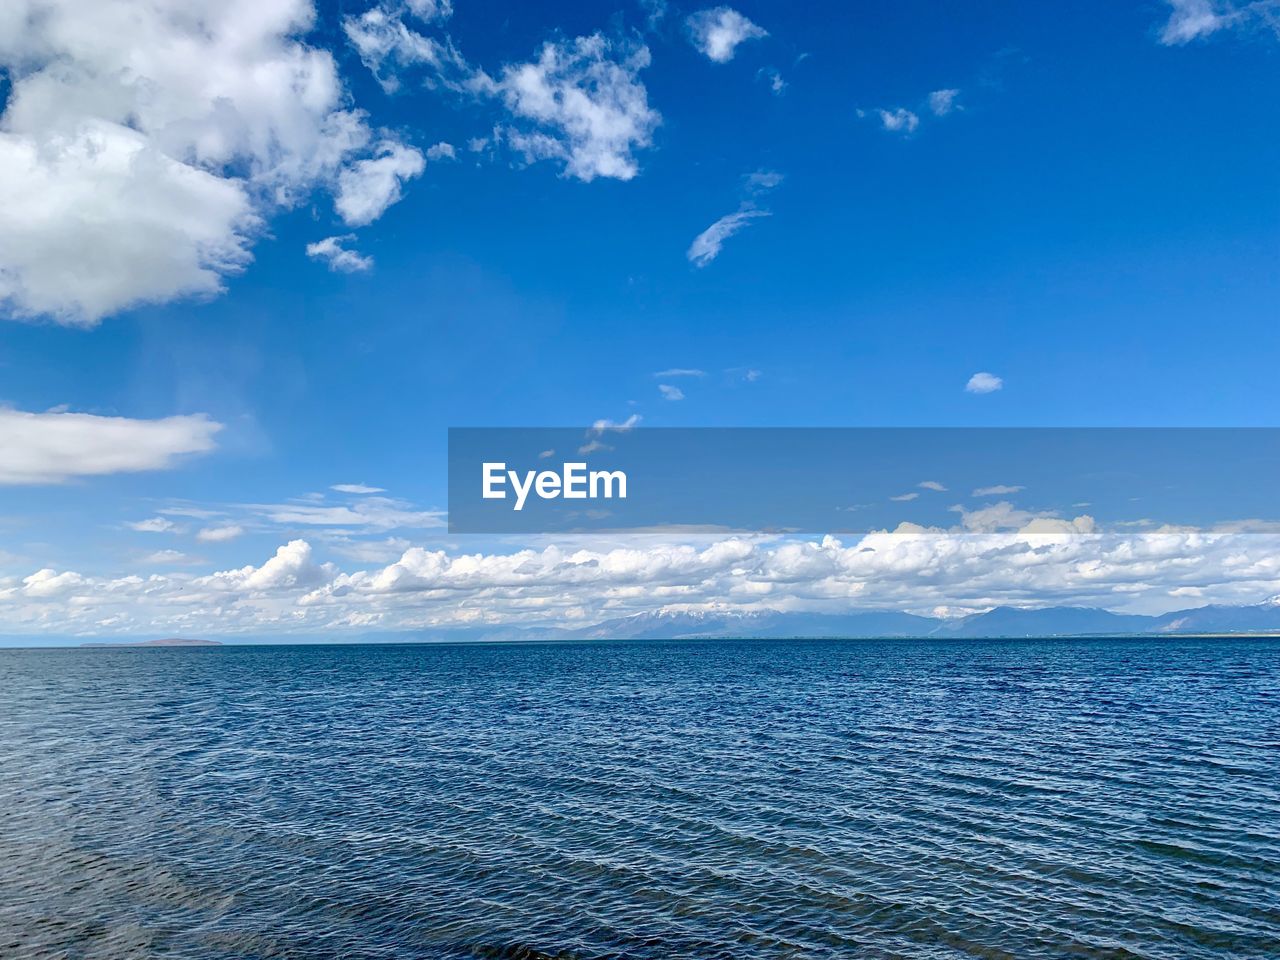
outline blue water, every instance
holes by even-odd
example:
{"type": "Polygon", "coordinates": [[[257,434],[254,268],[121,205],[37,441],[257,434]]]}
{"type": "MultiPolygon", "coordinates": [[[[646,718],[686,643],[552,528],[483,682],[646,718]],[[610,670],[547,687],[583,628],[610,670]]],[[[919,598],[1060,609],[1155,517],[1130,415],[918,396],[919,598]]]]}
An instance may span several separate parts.
{"type": "Polygon", "coordinates": [[[1280,956],[1280,642],[1261,640],[974,642],[733,642],[0,651],[0,956],[53,958],[775,958],[1274,958],[1280,956]]]}

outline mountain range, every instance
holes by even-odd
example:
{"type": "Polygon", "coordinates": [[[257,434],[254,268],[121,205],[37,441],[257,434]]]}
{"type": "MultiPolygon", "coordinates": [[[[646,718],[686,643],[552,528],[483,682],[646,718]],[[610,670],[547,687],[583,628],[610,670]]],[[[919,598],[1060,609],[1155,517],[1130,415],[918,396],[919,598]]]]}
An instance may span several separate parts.
{"type": "MultiPolygon", "coordinates": [[[[587,627],[566,630],[526,629],[517,632],[523,638],[571,639],[790,638],[984,638],[1228,634],[1280,634],[1280,597],[1249,606],[1212,605],[1154,616],[1120,614],[1096,608],[1058,607],[1032,609],[1002,607],[960,618],[934,618],[892,611],[871,611],[840,614],[769,612],[747,613],[651,612],[610,620],[587,627]]],[[[512,634],[495,630],[487,639],[514,639],[512,634]]]]}

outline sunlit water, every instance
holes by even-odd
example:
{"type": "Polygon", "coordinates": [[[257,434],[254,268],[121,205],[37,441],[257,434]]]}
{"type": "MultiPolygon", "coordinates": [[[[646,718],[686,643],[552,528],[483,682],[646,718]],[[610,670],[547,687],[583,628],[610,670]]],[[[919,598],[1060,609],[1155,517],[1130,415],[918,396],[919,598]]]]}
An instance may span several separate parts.
{"type": "Polygon", "coordinates": [[[752,642],[0,651],[0,954],[5,957],[378,958],[1119,957],[1280,958],[1280,642],[1260,640],[1002,642],[752,642]]]}

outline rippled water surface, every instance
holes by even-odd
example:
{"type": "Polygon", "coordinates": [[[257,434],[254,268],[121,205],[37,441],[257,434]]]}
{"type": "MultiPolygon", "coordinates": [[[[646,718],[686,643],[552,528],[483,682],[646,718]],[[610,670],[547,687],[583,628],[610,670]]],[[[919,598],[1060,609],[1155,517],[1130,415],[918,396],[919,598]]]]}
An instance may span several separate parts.
{"type": "Polygon", "coordinates": [[[379,958],[1117,957],[1280,958],[1280,643],[1264,640],[1094,641],[1029,642],[754,642],[0,651],[0,954],[6,957],[379,958]]]}

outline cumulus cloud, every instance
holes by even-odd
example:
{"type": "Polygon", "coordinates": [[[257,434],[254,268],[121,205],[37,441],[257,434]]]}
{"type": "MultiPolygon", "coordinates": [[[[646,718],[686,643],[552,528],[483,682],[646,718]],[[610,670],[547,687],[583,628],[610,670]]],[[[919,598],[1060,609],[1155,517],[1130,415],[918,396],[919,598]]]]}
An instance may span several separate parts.
{"type": "Polygon", "coordinates": [[[457,156],[456,148],[450,143],[442,141],[429,147],[426,152],[427,159],[431,161],[452,160],[456,160],[457,156]]]}
{"type": "Polygon", "coordinates": [[[406,181],[420,176],[425,168],[424,156],[418,149],[392,141],[383,141],[376,149],[375,156],[355,162],[341,172],[338,177],[334,207],[348,226],[365,226],[379,218],[388,207],[400,199],[402,185],[406,181]]]}
{"type": "Polygon", "coordinates": [[[737,11],[727,6],[723,6],[695,12],[686,22],[691,42],[702,53],[715,63],[726,63],[733,59],[738,46],[744,42],[769,36],[767,32],[737,11]]]}
{"type": "Polygon", "coordinates": [[[944,116],[956,109],[956,99],[961,91],[957,89],[941,89],[931,92],[928,96],[928,107],[935,116],[944,116]]]}
{"type": "Polygon", "coordinates": [[[332,55],[299,39],[313,27],[314,10],[306,0],[12,0],[0,15],[0,67],[12,82],[0,126],[0,297],[17,316],[49,316],[63,323],[86,325],[135,304],[219,293],[227,276],[243,268],[266,216],[332,179],[349,158],[365,148],[370,136],[363,114],[349,108],[332,55]]]}
{"type": "Polygon", "coordinates": [[[658,389],[663,398],[669,401],[679,401],[685,399],[685,394],[679,387],[669,384],[659,384],[658,389]]]}
{"type": "Polygon", "coordinates": [[[343,554],[394,557],[348,573],[318,557],[310,541],[294,538],[260,564],[201,575],[170,573],[100,577],[51,568],[0,580],[0,632],[151,634],[324,633],[356,628],[407,629],[478,623],[519,625],[585,623],[661,609],[719,611],[905,609],[923,613],[940,606],[969,611],[1001,604],[1052,604],[1169,610],[1193,596],[1197,602],[1257,602],[1280,592],[1280,535],[1178,530],[1120,534],[1094,532],[1088,518],[1066,520],[1026,515],[1002,504],[999,509],[965,513],[959,533],[903,529],[851,538],[704,537],[687,541],[637,535],[621,543],[572,542],[500,553],[466,553],[412,546],[388,539],[340,546],[343,554]]]}
{"type": "Polygon", "coordinates": [[[515,121],[504,129],[505,140],[529,161],[552,160],[562,163],[566,175],[585,181],[606,177],[629,181],[639,172],[634,152],[650,145],[661,115],[648,105],[647,92],[638,75],[651,61],[647,46],[611,40],[598,33],[562,42],[547,42],[535,61],[507,66],[492,87],[515,121]]]}
{"type": "Polygon", "coordinates": [[[342,245],[355,239],[354,233],[340,236],[332,236],[306,245],[305,252],[309,258],[325,262],[331,271],[349,273],[370,271],[374,264],[373,258],[346,248],[342,245]]]}
{"type": "Polygon", "coordinates": [[[177,416],[152,420],[110,417],[70,412],[34,413],[0,407],[0,485],[60,483],[78,477],[168,469],[176,465],[182,457],[214,450],[214,437],[223,426],[202,415],[177,416]]]}
{"type": "Polygon", "coordinates": [[[686,252],[687,259],[698,268],[704,267],[713,261],[720,253],[725,241],[739,232],[757,218],[771,216],[768,211],[750,208],[744,208],[720,218],[695,238],[686,252]]]}
{"type": "Polygon", "coordinates": [[[1003,379],[988,372],[978,372],[971,376],[965,387],[965,391],[976,394],[985,394],[1000,390],[1003,386],[1003,379]]]}

